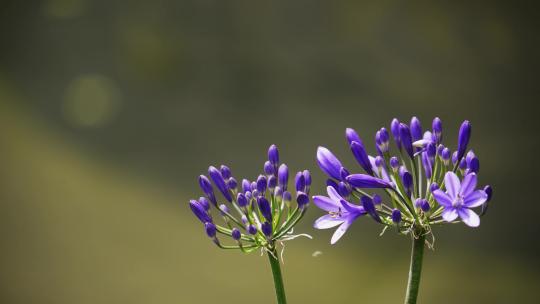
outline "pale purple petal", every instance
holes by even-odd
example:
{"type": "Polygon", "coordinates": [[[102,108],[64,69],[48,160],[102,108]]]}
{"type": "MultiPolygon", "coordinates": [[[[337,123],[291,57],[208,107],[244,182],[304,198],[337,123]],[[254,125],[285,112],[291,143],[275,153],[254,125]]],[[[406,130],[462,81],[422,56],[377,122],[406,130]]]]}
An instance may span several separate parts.
{"type": "Polygon", "coordinates": [[[314,228],[319,229],[327,229],[332,228],[341,224],[345,222],[343,218],[337,218],[328,214],[320,217],[316,220],[314,224],[314,228]]]}
{"type": "Polygon", "coordinates": [[[465,207],[472,208],[480,206],[484,203],[486,202],[488,197],[486,192],[482,190],[476,190],[464,198],[464,204],[463,204],[465,207]]]}
{"type": "Polygon", "coordinates": [[[451,207],[452,205],[452,200],[449,195],[439,189],[435,190],[432,193],[437,202],[441,205],[447,207],[451,207]]]}
{"type": "Polygon", "coordinates": [[[328,212],[337,212],[341,206],[340,202],[335,202],[335,201],[328,197],[322,196],[313,196],[313,201],[315,205],[319,208],[328,212]]]}
{"type": "Polygon", "coordinates": [[[343,198],[337,191],[334,187],[330,186],[328,186],[327,189],[327,191],[329,198],[333,200],[337,206],[340,206],[340,202],[343,198]]]}
{"type": "Polygon", "coordinates": [[[445,221],[449,222],[453,221],[458,217],[458,213],[456,209],[451,207],[449,208],[445,208],[442,212],[442,217],[445,221]]]}
{"type": "Polygon", "coordinates": [[[375,158],[371,156],[368,156],[372,169],[376,176],[377,176],[380,178],[381,178],[386,181],[391,182],[391,180],[384,166],[381,169],[381,174],[379,174],[379,169],[376,165],[375,162],[375,158]]]}
{"type": "Polygon", "coordinates": [[[334,233],[331,239],[331,244],[335,244],[345,233],[352,223],[353,221],[353,219],[348,219],[339,226],[334,233]]]}
{"type": "Polygon", "coordinates": [[[459,180],[456,174],[452,172],[447,172],[445,176],[445,187],[448,193],[453,200],[456,197],[460,190],[461,185],[459,180]]]}
{"type": "Polygon", "coordinates": [[[462,181],[461,185],[461,189],[460,191],[463,197],[466,197],[473,192],[476,187],[477,183],[477,177],[475,173],[470,173],[465,176],[462,181]]]}
{"type": "Polygon", "coordinates": [[[473,211],[467,208],[460,208],[458,211],[460,217],[464,223],[470,227],[478,227],[480,224],[480,219],[478,215],[473,211]]]}
{"type": "Polygon", "coordinates": [[[340,202],[346,211],[350,213],[359,215],[363,214],[367,213],[366,212],[363,206],[356,205],[349,202],[343,199],[340,202]]]}

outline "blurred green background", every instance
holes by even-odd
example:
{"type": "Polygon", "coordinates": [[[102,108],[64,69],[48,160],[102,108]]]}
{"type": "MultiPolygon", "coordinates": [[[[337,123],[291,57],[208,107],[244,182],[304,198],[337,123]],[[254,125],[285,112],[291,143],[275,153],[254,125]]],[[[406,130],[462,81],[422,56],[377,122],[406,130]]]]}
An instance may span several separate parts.
{"type": "MultiPolygon", "coordinates": [[[[0,303],[274,303],[271,274],[265,257],[221,251],[212,245],[187,206],[188,199],[200,196],[196,178],[210,165],[228,164],[236,177],[255,177],[262,168],[267,147],[274,142],[293,171],[305,168],[314,170],[314,193],[323,191],[324,179],[314,163],[317,145],[329,146],[348,167],[358,169],[344,141],[344,127],[355,127],[373,152],[373,132],[395,117],[405,120],[416,114],[427,128],[435,115],[443,119],[446,143],[453,148],[458,126],[466,118],[473,123],[472,146],[481,160],[480,183],[494,185],[494,200],[479,229],[454,224],[436,228],[436,250],[426,253],[419,303],[540,303],[538,202],[534,199],[538,166],[538,118],[539,18],[536,6],[499,1],[462,4],[392,1],[273,1],[129,1],[51,0],[47,1],[3,1],[0,10],[0,303]]],[[[312,207],[298,230],[315,236],[315,240],[299,239],[286,245],[284,273],[290,303],[401,303],[404,292],[409,260],[409,240],[390,232],[379,238],[380,227],[366,219],[359,220],[336,246],[328,245],[332,231],[313,231],[312,221],[323,212],[312,207]]]]}

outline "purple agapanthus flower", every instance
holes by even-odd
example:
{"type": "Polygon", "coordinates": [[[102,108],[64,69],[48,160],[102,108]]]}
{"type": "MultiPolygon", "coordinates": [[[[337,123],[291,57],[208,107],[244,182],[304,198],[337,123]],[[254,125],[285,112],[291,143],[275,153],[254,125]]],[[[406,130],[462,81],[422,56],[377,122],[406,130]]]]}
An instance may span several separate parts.
{"type": "Polygon", "coordinates": [[[328,196],[314,196],[313,201],[316,206],[328,212],[328,214],[322,216],[315,221],[314,227],[318,229],[327,229],[339,226],[334,233],[331,239],[331,244],[335,244],[344,234],[353,222],[359,217],[366,214],[364,207],[353,204],[347,201],[338,193],[334,187],[328,185],[327,190],[328,196]]]}
{"type": "Polygon", "coordinates": [[[442,217],[445,221],[450,222],[454,221],[459,216],[464,223],[471,227],[476,227],[480,225],[480,217],[470,208],[478,207],[485,203],[489,197],[484,190],[475,190],[477,183],[477,177],[475,173],[471,173],[466,175],[461,182],[456,174],[452,172],[447,172],[445,176],[445,183],[446,193],[439,189],[433,191],[433,194],[438,203],[443,206],[442,217]]]}

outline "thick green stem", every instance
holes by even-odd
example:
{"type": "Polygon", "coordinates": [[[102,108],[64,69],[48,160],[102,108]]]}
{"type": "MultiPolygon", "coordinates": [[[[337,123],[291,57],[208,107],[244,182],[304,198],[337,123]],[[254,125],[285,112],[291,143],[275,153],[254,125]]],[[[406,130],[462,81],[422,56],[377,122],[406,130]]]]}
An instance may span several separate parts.
{"type": "Polygon", "coordinates": [[[425,235],[422,233],[420,233],[417,239],[413,237],[411,257],[409,274],[406,295],[404,304],[414,304],[417,302],[417,298],[419,289],[421,275],[423,255],[425,244],[425,235]]]}
{"type": "Polygon", "coordinates": [[[280,264],[276,250],[275,249],[267,254],[268,256],[272,271],[274,282],[276,294],[277,302],[279,304],[286,304],[286,299],[282,275],[281,271],[280,264]]]}

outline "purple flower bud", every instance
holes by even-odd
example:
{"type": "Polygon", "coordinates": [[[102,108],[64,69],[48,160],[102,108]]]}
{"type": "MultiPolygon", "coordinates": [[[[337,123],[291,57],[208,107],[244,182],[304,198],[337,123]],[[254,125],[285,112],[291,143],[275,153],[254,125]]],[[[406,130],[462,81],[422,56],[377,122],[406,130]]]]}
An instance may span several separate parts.
{"type": "Polygon", "coordinates": [[[274,174],[275,170],[275,168],[274,166],[270,161],[266,161],[264,164],[264,171],[267,175],[271,175],[274,174]]]}
{"type": "Polygon", "coordinates": [[[460,160],[459,167],[461,170],[465,170],[467,168],[467,164],[465,159],[463,158],[460,160]]]}
{"type": "Polygon", "coordinates": [[[380,195],[378,194],[374,194],[372,200],[373,198],[373,203],[376,205],[380,205],[382,203],[382,199],[380,195]]]}
{"type": "Polygon", "coordinates": [[[473,150],[469,150],[466,155],[465,159],[466,159],[467,164],[469,164],[472,159],[476,157],[476,156],[473,150]]]}
{"type": "Polygon", "coordinates": [[[250,191],[246,191],[245,194],[247,201],[248,199],[248,203],[249,205],[249,200],[253,197],[252,194],[252,192],[250,191]]]}
{"type": "Polygon", "coordinates": [[[229,179],[231,176],[231,172],[230,168],[224,165],[221,165],[220,169],[221,175],[222,175],[224,179],[229,179]]]}
{"type": "Polygon", "coordinates": [[[450,159],[451,155],[450,149],[445,147],[442,151],[441,153],[441,157],[445,164],[449,164],[448,163],[450,159]]]}
{"type": "Polygon", "coordinates": [[[380,222],[381,222],[381,220],[377,212],[376,211],[375,206],[372,200],[372,199],[367,196],[362,196],[361,198],[361,202],[364,208],[364,209],[375,221],[380,222]]]}
{"type": "Polygon", "coordinates": [[[253,225],[249,224],[251,225],[248,225],[247,230],[249,234],[254,235],[257,233],[257,228],[253,225]]]}
{"type": "Polygon", "coordinates": [[[245,195],[246,194],[240,193],[238,193],[237,198],[237,202],[240,207],[246,207],[248,204],[248,200],[245,195]]]}
{"type": "Polygon", "coordinates": [[[470,172],[478,173],[480,168],[480,163],[478,158],[477,157],[473,157],[468,164],[468,168],[470,172]]]}
{"type": "Polygon", "coordinates": [[[487,201],[485,202],[489,202],[491,200],[493,192],[492,189],[493,188],[489,185],[488,185],[484,187],[484,190],[487,195],[487,201]]]}
{"type": "Polygon", "coordinates": [[[229,208],[224,204],[220,204],[222,205],[219,205],[220,212],[222,216],[225,216],[228,212],[229,214],[229,208]]]}
{"type": "Polygon", "coordinates": [[[216,232],[217,230],[215,224],[214,224],[211,222],[207,222],[203,225],[205,225],[205,231],[208,237],[213,238],[216,236],[216,232]]]}
{"type": "Polygon", "coordinates": [[[278,170],[278,182],[279,186],[286,190],[287,188],[289,173],[287,165],[283,164],[282,163],[278,170]]]}
{"type": "Polygon", "coordinates": [[[331,179],[327,179],[326,184],[327,186],[331,186],[332,187],[337,191],[338,191],[338,185],[335,181],[331,179]]]}
{"type": "Polygon", "coordinates": [[[269,163],[273,164],[276,168],[279,163],[279,154],[277,146],[273,144],[273,145],[270,146],[268,150],[268,160],[271,162],[269,163]]]}
{"type": "Polygon", "coordinates": [[[437,147],[437,155],[441,155],[443,150],[445,149],[445,146],[441,144],[440,143],[437,147]]]}
{"type": "Polygon", "coordinates": [[[437,143],[441,142],[442,136],[442,122],[440,118],[439,117],[435,117],[432,123],[432,127],[433,135],[435,136],[435,140],[437,143]]]}
{"type": "Polygon", "coordinates": [[[377,156],[375,159],[375,165],[379,168],[381,168],[384,164],[384,160],[381,156],[377,156]]]}
{"type": "Polygon", "coordinates": [[[391,128],[390,128],[394,138],[394,140],[399,150],[403,149],[402,148],[402,146],[400,136],[400,121],[395,118],[394,118],[391,123],[391,128]]]}
{"type": "Polygon", "coordinates": [[[269,202],[266,198],[261,196],[262,197],[259,197],[257,201],[258,203],[258,207],[262,214],[268,222],[271,222],[272,220],[272,210],[269,202]]]}
{"type": "Polygon", "coordinates": [[[286,202],[291,202],[292,200],[292,194],[288,191],[284,191],[283,194],[283,200],[286,202]]]}
{"type": "Polygon", "coordinates": [[[242,214],[241,219],[242,222],[245,226],[248,222],[248,219],[246,215],[244,214],[242,214]]]}
{"type": "Polygon", "coordinates": [[[347,176],[351,175],[350,174],[348,170],[346,168],[342,167],[340,170],[340,172],[341,180],[345,180],[347,176]]]}
{"type": "Polygon", "coordinates": [[[355,158],[360,165],[368,174],[373,175],[373,173],[369,159],[364,147],[361,141],[354,141],[350,143],[350,148],[355,158]]]}
{"type": "Polygon", "coordinates": [[[317,162],[322,171],[329,176],[335,179],[340,180],[340,169],[343,167],[341,163],[327,148],[323,147],[318,147],[317,152],[317,162]]]}
{"type": "Polygon", "coordinates": [[[423,199],[421,198],[417,198],[414,203],[415,207],[420,208],[423,202],[423,199]]]}
{"type": "Polygon", "coordinates": [[[382,144],[388,144],[389,140],[389,134],[386,128],[384,128],[384,127],[380,129],[380,140],[382,144]]]}
{"type": "Polygon", "coordinates": [[[277,178],[273,175],[268,178],[268,188],[272,189],[276,187],[277,183],[277,178]]]}
{"type": "Polygon", "coordinates": [[[338,187],[338,193],[343,197],[348,197],[350,195],[351,191],[347,184],[346,184],[343,182],[339,182],[338,187]]]}
{"type": "Polygon", "coordinates": [[[261,230],[266,237],[271,237],[272,233],[272,225],[268,222],[263,222],[261,225],[261,230]]]}
{"type": "Polygon", "coordinates": [[[245,179],[243,179],[242,182],[242,189],[244,193],[248,191],[251,191],[251,184],[249,180],[245,179]]]}
{"type": "Polygon", "coordinates": [[[227,201],[231,202],[232,198],[226,183],[220,171],[215,168],[216,167],[210,166],[208,170],[208,172],[211,178],[214,182],[214,183],[223,195],[227,201]]]}
{"type": "Polygon", "coordinates": [[[305,179],[302,172],[297,172],[297,173],[295,177],[295,188],[297,192],[300,191],[304,191],[306,185],[305,180],[305,179]]]}
{"type": "Polygon", "coordinates": [[[252,181],[250,187],[252,192],[256,190],[257,188],[257,183],[255,180],[253,183],[252,181]]]}
{"type": "Polygon", "coordinates": [[[267,178],[263,175],[259,175],[259,176],[257,179],[257,190],[263,195],[266,190],[267,184],[267,178]]]}
{"type": "Polygon", "coordinates": [[[402,215],[400,210],[398,209],[393,209],[392,212],[392,216],[391,214],[392,220],[395,224],[399,224],[400,223],[402,219],[402,215]]]}
{"type": "Polygon", "coordinates": [[[399,126],[400,138],[401,142],[405,150],[412,160],[413,156],[414,158],[414,153],[412,144],[411,133],[409,128],[406,124],[402,123],[401,122],[399,126]]]}
{"type": "Polygon", "coordinates": [[[256,189],[252,191],[252,196],[256,198],[260,196],[261,195],[257,189],[256,189]]]}
{"type": "Polygon", "coordinates": [[[439,189],[439,185],[438,184],[434,182],[434,184],[433,182],[430,186],[430,192],[432,192],[438,189],[439,189]]]}
{"type": "Polygon", "coordinates": [[[310,172],[308,170],[304,170],[303,173],[305,181],[306,186],[309,187],[311,185],[312,181],[310,172]]]}
{"type": "Polygon", "coordinates": [[[202,175],[200,175],[199,178],[199,183],[200,187],[205,194],[214,205],[216,205],[217,204],[211,183],[210,182],[206,176],[202,175]]]}
{"type": "Polygon", "coordinates": [[[239,241],[241,237],[241,233],[239,229],[235,227],[234,227],[231,232],[231,235],[233,239],[239,241]]]}
{"type": "Polygon", "coordinates": [[[430,209],[430,205],[428,201],[424,199],[423,199],[422,203],[420,207],[424,212],[428,212],[430,209]]]}
{"type": "Polygon", "coordinates": [[[392,186],[390,183],[382,179],[381,179],[371,176],[364,174],[353,174],[348,176],[346,180],[353,186],[359,188],[391,188],[392,186]]]}
{"type": "Polygon", "coordinates": [[[230,177],[228,181],[227,180],[227,185],[229,189],[236,189],[237,185],[237,182],[235,178],[234,177],[230,177]]]}
{"type": "Polygon", "coordinates": [[[281,187],[277,186],[276,188],[275,186],[274,193],[274,197],[281,199],[283,195],[283,191],[281,187]]]}
{"type": "Polygon", "coordinates": [[[471,125],[469,121],[465,120],[462,124],[459,131],[458,138],[458,143],[457,158],[460,159],[464,156],[471,134],[471,125]]]}
{"type": "Polygon", "coordinates": [[[432,159],[434,158],[437,152],[437,151],[436,147],[434,143],[428,143],[426,146],[426,151],[429,157],[432,159]]]}
{"type": "Polygon", "coordinates": [[[413,178],[411,174],[402,166],[399,171],[401,172],[399,172],[404,188],[409,191],[410,191],[413,185],[413,178]]]}
{"type": "Polygon", "coordinates": [[[201,206],[199,202],[195,200],[190,200],[189,205],[191,209],[194,214],[202,223],[211,222],[212,222],[212,220],[206,211],[203,206],[201,206]]]}
{"type": "Polygon", "coordinates": [[[399,164],[399,159],[396,157],[394,156],[390,158],[390,167],[391,165],[392,169],[397,170],[399,168],[400,162],[399,164]]]}
{"type": "Polygon", "coordinates": [[[200,197],[198,201],[201,206],[207,211],[210,209],[210,204],[209,200],[205,197],[200,197]]]}
{"type": "Polygon", "coordinates": [[[424,168],[425,172],[425,174],[427,179],[430,179],[432,175],[432,163],[430,158],[426,152],[424,152],[421,154],[422,164],[424,168]]]}
{"type": "Polygon", "coordinates": [[[422,129],[420,121],[417,117],[412,117],[410,124],[410,130],[412,138],[412,141],[416,141],[422,139],[423,137],[422,129]]]}
{"type": "Polygon", "coordinates": [[[296,198],[298,205],[299,208],[303,208],[305,206],[309,203],[309,197],[303,192],[298,192],[297,194],[297,198],[296,198]]]}

